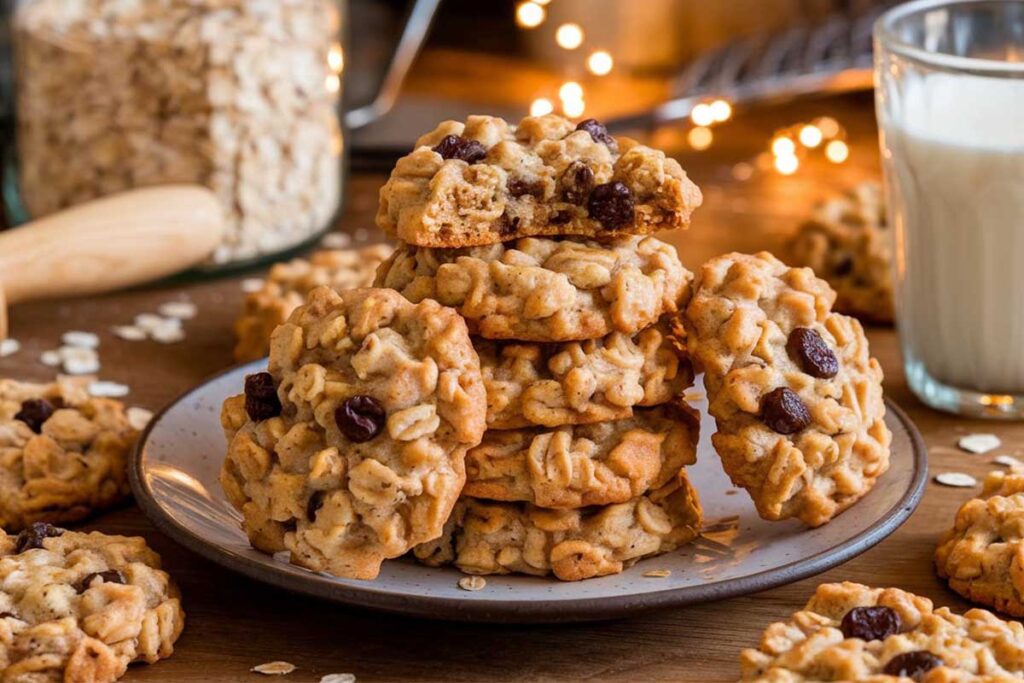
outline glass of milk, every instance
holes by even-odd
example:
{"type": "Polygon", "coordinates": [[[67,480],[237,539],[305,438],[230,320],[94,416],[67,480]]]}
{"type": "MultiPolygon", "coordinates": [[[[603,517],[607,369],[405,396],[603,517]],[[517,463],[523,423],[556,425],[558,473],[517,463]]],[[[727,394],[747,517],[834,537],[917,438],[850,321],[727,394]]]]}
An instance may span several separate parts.
{"type": "Polygon", "coordinates": [[[966,415],[1018,419],[1024,417],[1024,0],[916,0],[891,9],[875,26],[876,101],[890,223],[894,230],[897,321],[908,382],[912,390],[929,406],[966,415]]]}

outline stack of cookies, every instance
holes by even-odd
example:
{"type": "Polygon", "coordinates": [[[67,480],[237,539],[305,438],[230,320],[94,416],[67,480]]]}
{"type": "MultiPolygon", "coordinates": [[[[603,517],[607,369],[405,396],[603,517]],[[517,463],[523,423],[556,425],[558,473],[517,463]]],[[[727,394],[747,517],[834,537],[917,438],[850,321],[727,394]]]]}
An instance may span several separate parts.
{"type": "Polygon", "coordinates": [[[699,419],[680,397],[694,380],[676,315],[688,298],[692,275],[682,266],[673,247],[649,235],[657,230],[686,227],[702,196],[677,163],[657,150],[611,136],[595,119],[576,124],[554,115],[525,118],[517,127],[489,116],[472,116],[464,123],[448,121],[418,140],[414,151],[400,160],[382,192],[377,224],[401,244],[378,272],[376,286],[394,289],[414,303],[433,299],[458,311],[468,324],[486,392],[486,434],[466,455],[466,485],[441,538],[417,547],[414,554],[426,564],[453,564],[472,574],[525,573],[575,580],[619,572],[637,559],[669,551],[692,539],[700,531],[700,505],[683,469],[694,462],[699,419]]]}

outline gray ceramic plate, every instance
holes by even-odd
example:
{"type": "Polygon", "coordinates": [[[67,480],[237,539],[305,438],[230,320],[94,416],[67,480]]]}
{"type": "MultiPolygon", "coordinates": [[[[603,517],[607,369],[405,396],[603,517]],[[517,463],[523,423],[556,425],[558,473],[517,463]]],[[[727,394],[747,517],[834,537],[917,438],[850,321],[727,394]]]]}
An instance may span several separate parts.
{"type": "Polygon", "coordinates": [[[475,593],[457,588],[458,570],[427,568],[405,559],[386,563],[377,581],[344,580],[298,568],[252,549],[239,526],[239,515],[229,506],[218,484],[218,471],[226,443],[218,419],[223,399],[241,390],[244,376],[261,368],[258,362],[225,372],[179,398],[155,418],[141,438],[131,480],[138,503],[161,530],[192,550],[228,568],[273,585],[347,604],[427,617],[483,621],[554,622],[608,618],[650,609],[711,601],[767,589],[819,573],[862,553],[894,531],[912,512],[921,497],[926,478],[926,452],[918,432],[902,411],[889,402],[887,421],[894,435],[890,470],[861,502],[822,528],[808,529],[796,522],[769,523],[759,518],[744,491],[734,491],[708,441],[714,425],[704,418],[698,464],[689,470],[704,503],[708,528],[702,539],[675,553],[642,561],[620,575],[569,583],[533,577],[503,576],[487,577],[487,587],[475,593]],[[642,573],[655,569],[672,570],[668,578],[644,578],[642,573]]]}

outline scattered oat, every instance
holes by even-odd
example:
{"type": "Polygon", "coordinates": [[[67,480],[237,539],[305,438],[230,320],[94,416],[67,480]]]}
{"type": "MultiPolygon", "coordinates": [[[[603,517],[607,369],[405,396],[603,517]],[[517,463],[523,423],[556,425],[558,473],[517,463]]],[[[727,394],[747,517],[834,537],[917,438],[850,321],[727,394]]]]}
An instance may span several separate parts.
{"type": "Polygon", "coordinates": [[[337,232],[332,232],[325,235],[322,241],[322,246],[329,249],[341,249],[349,247],[351,244],[351,238],[347,233],[337,232]]]}
{"type": "Polygon", "coordinates": [[[335,673],[331,674],[328,674],[320,678],[320,683],[356,683],[356,678],[354,674],[348,673],[335,673]]]}
{"type": "Polygon", "coordinates": [[[295,671],[297,667],[293,664],[283,661],[274,661],[255,666],[250,670],[253,672],[268,675],[286,675],[295,671]]]}
{"type": "Polygon", "coordinates": [[[480,576],[464,576],[458,580],[458,587],[464,590],[473,592],[481,590],[486,586],[486,580],[480,576]]]}
{"type": "Polygon", "coordinates": [[[995,457],[992,462],[994,463],[1012,468],[1019,468],[1024,469],[1024,462],[1010,455],[1003,454],[995,457]]]}
{"type": "Polygon", "coordinates": [[[959,439],[958,446],[965,451],[975,454],[983,454],[1001,446],[1001,440],[994,434],[981,433],[977,434],[970,434],[959,439]]]}
{"type": "Polygon", "coordinates": [[[146,329],[133,325],[112,326],[111,330],[114,335],[121,339],[129,341],[141,341],[147,339],[147,334],[146,329]]]}
{"type": "Polygon", "coordinates": [[[70,346],[65,346],[58,350],[62,364],[63,370],[70,375],[80,375],[93,374],[98,372],[100,368],[100,364],[98,355],[94,349],[70,346]]]}
{"type": "Polygon", "coordinates": [[[0,358],[10,356],[18,352],[21,347],[20,343],[14,339],[9,338],[7,339],[0,340],[0,358]]]}
{"type": "Polygon", "coordinates": [[[159,315],[148,313],[143,313],[136,316],[134,320],[135,325],[148,333],[149,332],[165,323],[166,319],[159,315]]]}
{"type": "Polygon", "coordinates": [[[42,353],[40,357],[40,362],[49,367],[58,367],[62,362],[62,360],[60,352],[56,350],[50,350],[42,353]]]}
{"type": "Polygon", "coordinates": [[[262,279],[256,278],[246,278],[241,283],[241,288],[243,292],[252,293],[260,291],[266,282],[262,279]]]}
{"type": "Polygon", "coordinates": [[[100,344],[100,339],[96,334],[82,331],[70,331],[63,334],[61,338],[62,343],[66,346],[90,350],[98,348],[100,344]]]}
{"type": "Polygon", "coordinates": [[[643,577],[654,578],[668,578],[671,574],[671,570],[665,569],[656,569],[654,570],[650,570],[643,573],[643,577]]]}
{"type": "Polygon", "coordinates": [[[89,384],[88,389],[88,393],[94,397],[117,398],[127,396],[130,392],[130,388],[126,385],[110,381],[94,381],[89,384]]]}
{"type": "Polygon", "coordinates": [[[281,562],[285,564],[290,564],[291,556],[291,552],[286,550],[284,551],[280,551],[273,553],[272,558],[276,561],[281,562]]]}
{"type": "Polygon", "coordinates": [[[944,472],[935,476],[935,482],[946,486],[968,488],[977,486],[977,482],[975,478],[968,474],[960,472],[944,472]]]}
{"type": "Polygon", "coordinates": [[[173,301],[162,304],[157,311],[164,317],[182,320],[195,318],[199,308],[193,303],[188,301],[173,301]]]}
{"type": "Polygon", "coordinates": [[[151,335],[152,339],[158,342],[166,344],[176,343],[184,340],[185,336],[184,332],[179,326],[171,325],[165,325],[151,330],[151,335]]]}
{"type": "Polygon", "coordinates": [[[149,424],[153,417],[152,411],[144,408],[132,406],[128,408],[126,412],[127,419],[131,427],[137,431],[142,431],[149,424]]]}

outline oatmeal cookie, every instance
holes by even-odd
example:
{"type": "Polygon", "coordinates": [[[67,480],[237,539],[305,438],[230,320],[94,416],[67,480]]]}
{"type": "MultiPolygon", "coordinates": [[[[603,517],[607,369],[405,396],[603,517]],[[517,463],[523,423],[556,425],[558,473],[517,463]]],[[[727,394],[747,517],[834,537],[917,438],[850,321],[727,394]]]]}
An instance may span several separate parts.
{"type": "Polygon", "coordinates": [[[704,369],[710,411],[718,426],[712,442],[733,482],[749,491],[762,518],[773,520],[795,517],[812,526],[821,525],[865,495],[888,466],[891,435],[884,421],[881,366],[870,355],[863,329],[856,320],[830,311],[835,294],[807,268],[790,268],[768,253],[746,255],[734,253],[713,259],[702,267],[686,317],[689,349],[696,365],[704,369]]]}
{"type": "Polygon", "coordinates": [[[617,331],[631,336],[656,322],[663,314],[673,313],[686,303],[692,274],[683,267],[674,248],[652,237],[626,236],[606,243],[538,238],[527,238],[503,244],[461,249],[424,249],[406,245],[400,249],[378,269],[376,285],[396,289],[415,303],[430,298],[459,310],[473,333],[486,338],[544,342],[557,342],[600,338],[617,331]]]}
{"type": "Polygon", "coordinates": [[[227,399],[221,417],[230,442],[220,481],[230,501],[243,514],[243,525],[254,547],[267,552],[289,551],[292,563],[344,577],[373,579],[383,560],[403,554],[416,544],[438,538],[463,485],[465,450],[479,443],[485,428],[486,401],[478,360],[461,317],[431,300],[414,306],[392,290],[362,289],[337,292],[322,286],[273,333],[268,372],[247,377],[245,395],[227,399]]]}
{"type": "Polygon", "coordinates": [[[847,582],[820,585],[806,606],[787,621],[772,624],[765,630],[758,648],[744,650],[741,655],[742,680],[763,683],[820,683],[832,681],[868,681],[898,683],[912,680],[921,683],[951,683],[955,682],[989,683],[1017,681],[1024,677],[1024,628],[1018,622],[1004,622],[986,610],[972,609],[959,616],[945,607],[934,609],[931,600],[893,588],[880,589],[847,582]]]}
{"type": "Polygon", "coordinates": [[[571,508],[622,503],[669,482],[685,466],[695,464],[700,417],[694,410],[680,402],[651,409],[640,409],[629,419],[587,425],[488,431],[480,445],[470,450],[466,457],[467,482],[462,494],[470,497],[504,501],[526,501],[545,508],[571,508]]]}
{"type": "Polygon", "coordinates": [[[15,532],[34,522],[68,523],[78,521],[97,511],[112,506],[130,495],[127,466],[138,433],[129,423],[123,405],[118,401],[88,396],[85,382],[61,379],[54,383],[39,384],[0,380],[0,528],[15,532]]]}
{"type": "Polygon", "coordinates": [[[470,498],[461,499],[441,539],[415,548],[415,555],[422,562],[431,566],[453,564],[467,574],[495,574],[520,573],[536,575],[552,574],[561,580],[572,581],[618,573],[642,558],[670,552],[694,539],[700,532],[702,512],[696,493],[683,472],[673,482],[655,491],[622,504],[569,510],[549,510],[522,503],[489,502],[470,498]]]}
{"type": "Polygon", "coordinates": [[[183,629],[185,616],[180,603],[178,589],[160,566],[160,557],[140,538],[68,531],[37,521],[15,536],[0,531],[0,678],[6,683],[109,683],[121,677],[131,662],[153,663],[172,654],[174,644],[183,629]]]}
{"type": "Polygon", "coordinates": [[[825,202],[817,207],[812,218],[801,225],[787,245],[793,264],[811,268],[834,288],[837,294],[835,309],[866,320],[879,323],[893,323],[892,236],[888,228],[881,186],[874,182],[867,182],[857,186],[842,197],[825,202]]]}
{"type": "Polygon", "coordinates": [[[234,351],[235,358],[239,363],[254,360],[267,356],[272,331],[279,325],[285,322],[293,310],[303,303],[310,291],[320,286],[329,286],[337,291],[371,286],[378,266],[394,251],[390,245],[374,245],[359,249],[346,250],[342,249],[317,251],[308,259],[296,258],[289,262],[276,264],[271,268],[262,289],[247,295],[242,315],[233,323],[237,342],[234,351]]]}
{"type": "Polygon", "coordinates": [[[688,227],[691,213],[703,202],[700,191],[674,159],[628,138],[613,138],[599,122],[591,118],[576,125],[557,115],[524,118],[516,127],[491,116],[470,116],[465,123],[446,121],[417,141],[414,151],[400,160],[381,191],[376,224],[388,234],[420,247],[447,248],[485,245],[533,236],[573,236],[594,239],[610,239],[629,234],[648,234],[658,230],[688,227]]]}
{"type": "Polygon", "coordinates": [[[632,336],[616,332],[599,339],[551,344],[473,340],[480,357],[488,404],[488,428],[493,429],[513,429],[537,425],[550,427],[601,422],[628,418],[635,407],[649,407],[670,402],[693,384],[693,371],[685,352],[685,344],[672,316],[665,316],[659,323],[632,336]]]}

